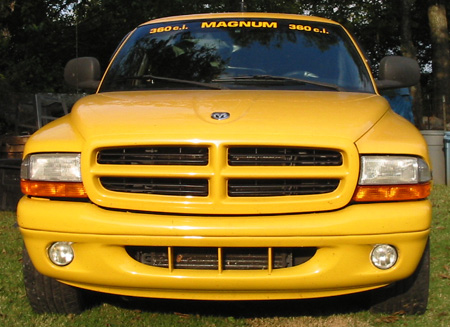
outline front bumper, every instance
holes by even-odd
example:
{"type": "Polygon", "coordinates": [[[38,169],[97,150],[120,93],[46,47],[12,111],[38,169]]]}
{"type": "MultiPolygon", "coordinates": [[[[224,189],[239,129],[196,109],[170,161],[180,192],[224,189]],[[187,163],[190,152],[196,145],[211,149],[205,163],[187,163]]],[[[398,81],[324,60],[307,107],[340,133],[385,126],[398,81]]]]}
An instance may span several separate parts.
{"type": "Polygon", "coordinates": [[[310,298],[345,294],[377,288],[407,277],[413,273],[421,257],[427,241],[431,219],[431,206],[428,200],[414,202],[353,205],[338,211],[295,215],[231,217],[166,215],[105,210],[89,203],[76,203],[22,198],[18,210],[18,221],[26,246],[34,265],[41,273],[71,285],[96,291],[132,296],[187,299],[224,300],[240,300],[310,298]],[[131,258],[125,250],[125,246],[204,247],[314,247],[318,250],[310,260],[298,266],[271,270],[222,270],[170,269],[145,265],[131,258]],[[399,253],[399,260],[393,268],[386,270],[379,270],[370,263],[370,254],[374,244],[387,243],[395,246],[399,253]],[[58,268],[50,262],[46,253],[48,246],[56,241],[72,241],[76,257],[70,265],[58,268]]]}

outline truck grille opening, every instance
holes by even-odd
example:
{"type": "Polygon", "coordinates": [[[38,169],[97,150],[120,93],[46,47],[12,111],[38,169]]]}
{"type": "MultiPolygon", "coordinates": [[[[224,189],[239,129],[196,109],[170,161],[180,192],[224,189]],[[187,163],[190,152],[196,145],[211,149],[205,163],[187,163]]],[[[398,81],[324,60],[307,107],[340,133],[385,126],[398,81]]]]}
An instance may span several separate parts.
{"type": "Polygon", "coordinates": [[[315,254],[318,249],[311,247],[281,248],[214,248],[210,247],[206,248],[198,247],[148,247],[130,246],[125,248],[129,255],[138,262],[154,267],[167,268],[171,270],[176,269],[217,270],[268,270],[288,268],[300,265],[311,259],[315,254]]]}
{"type": "Polygon", "coordinates": [[[204,179],[171,178],[145,178],[123,177],[101,177],[100,181],[103,187],[110,191],[132,193],[175,196],[190,196],[205,197],[209,194],[208,180],[204,179]]]}
{"type": "Polygon", "coordinates": [[[100,164],[127,165],[177,165],[200,166],[204,166],[208,164],[208,158],[209,152],[207,147],[183,146],[153,146],[149,147],[129,147],[113,148],[101,150],[98,154],[97,161],[100,164]]]}
{"type": "Polygon", "coordinates": [[[232,147],[228,149],[228,164],[231,166],[338,166],[342,165],[342,156],[340,152],[331,150],[317,149],[312,149],[293,147],[232,147]]]}
{"type": "Polygon", "coordinates": [[[229,198],[259,198],[263,201],[270,197],[278,197],[322,195],[336,191],[346,170],[343,166],[343,154],[339,150],[304,148],[306,147],[224,145],[217,147],[213,145],[176,145],[124,146],[98,149],[95,154],[97,162],[95,178],[99,179],[104,189],[115,192],[177,197],[210,197],[220,202],[224,192],[229,198]],[[131,167],[139,165],[140,177],[132,176],[131,167]],[[249,174],[242,175],[241,168],[249,167],[249,174]],[[303,174],[302,167],[310,170],[308,174],[303,174]],[[256,178],[252,178],[253,170],[256,178]],[[273,170],[267,168],[273,166],[273,170]]]}
{"type": "Polygon", "coordinates": [[[234,179],[228,181],[228,195],[231,197],[257,197],[280,196],[310,195],[327,193],[332,192],[336,189],[339,184],[339,180],[335,179],[234,179]]]}

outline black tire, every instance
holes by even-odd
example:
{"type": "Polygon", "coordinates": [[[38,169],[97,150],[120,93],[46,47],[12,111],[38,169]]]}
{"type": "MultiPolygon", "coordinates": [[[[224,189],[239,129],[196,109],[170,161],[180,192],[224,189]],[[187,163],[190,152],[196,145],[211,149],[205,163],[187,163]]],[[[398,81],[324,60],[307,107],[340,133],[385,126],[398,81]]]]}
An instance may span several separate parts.
{"type": "Polygon", "coordinates": [[[54,279],[41,274],[36,269],[32,263],[26,249],[23,250],[23,268],[24,282],[27,296],[33,310],[38,313],[78,314],[88,307],[87,294],[86,292],[80,289],[61,283],[54,279]]]}
{"type": "Polygon", "coordinates": [[[430,254],[429,241],[428,241],[420,262],[414,273],[406,279],[399,281],[380,289],[371,292],[372,303],[370,311],[374,313],[384,313],[388,314],[399,313],[407,314],[411,315],[416,314],[424,314],[426,310],[428,302],[429,288],[430,262],[430,254]]]}

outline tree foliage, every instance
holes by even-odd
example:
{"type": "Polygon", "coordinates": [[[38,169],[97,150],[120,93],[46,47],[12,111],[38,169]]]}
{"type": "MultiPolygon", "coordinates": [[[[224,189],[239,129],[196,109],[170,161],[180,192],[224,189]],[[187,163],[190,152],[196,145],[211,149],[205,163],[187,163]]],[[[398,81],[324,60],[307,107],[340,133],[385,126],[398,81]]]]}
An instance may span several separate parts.
{"type": "Polygon", "coordinates": [[[439,112],[446,112],[450,113],[450,105],[445,102],[450,102],[450,51],[449,36],[448,21],[444,4],[437,1],[430,1],[428,12],[429,21],[433,51],[433,89],[435,105],[439,109],[439,112]]]}
{"type": "MultiPolygon", "coordinates": [[[[64,63],[76,56],[94,56],[100,59],[103,69],[107,64],[110,57],[118,43],[128,32],[141,23],[153,18],[173,15],[208,12],[240,11],[242,0],[175,0],[169,1],[155,0],[149,1],[127,0],[0,0],[0,29],[2,36],[0,40],[0,86],[4,90],[30,92],[65,91],[62,79],[64,63]]],[[[393,54],[403,54],[417,58],[425,75],[423,82],[424,91],[428,89],[431,84],[428,77],[432,69],[442,69],[433,65],[432,48],[428,11],[431,5],[438,3],[446,9],[447,21],[450,13],[450,5],[448,1],[395,0],[391,1],[379,0],[324,0],[320,1],[308,0],[245,0],[246,11],[280,12],[323,16],[336,20],[348,28],[359,40],[376,72],[378,62],[383,56],[393,54]],[[405,26],[405,17],[409,19],[405,26]]]]}

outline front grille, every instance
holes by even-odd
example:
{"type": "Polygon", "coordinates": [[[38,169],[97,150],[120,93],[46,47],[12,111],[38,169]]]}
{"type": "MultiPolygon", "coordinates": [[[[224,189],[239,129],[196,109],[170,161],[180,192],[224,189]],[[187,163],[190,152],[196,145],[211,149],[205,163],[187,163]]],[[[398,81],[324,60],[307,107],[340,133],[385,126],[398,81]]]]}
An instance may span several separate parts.
{"type": "Polygon", "coordinates": [[[84,177],[89,198],[95,203],[121,209],[188,214],[215,215],[244,215],[277,214],[335,210],[347,204],[353,194],[350,190],[357,181],[355,174],[359,168],[358,156],[354,144],[318,148],[296,146],[231,144],[224,142],[205,142],[196,144],[158,144],[103,146],[91,149],[91,157],[82,161],[90,164],[89,173],[84,177]]]}
{"type": "Polygon", "coordinates": [[[143,178],[121,177],[103,177],[99,180],[105,189],[117,192],[136,193],[160,195],[179,196],[192,196],[203,197],[208,196],[208,180],[204,179],[171,178],[143,178]]]}
{"type": "Polygon", "coordinates": [[[130,165],[185,165],[204,166],[208,164],[208,147],[182,146],[152,146],[150,147],[125,147],[105,149],[98,152],[97,162],[101,164],[130,165]]]}
{"type": "Polygon", "coordinates": [[[280,196],[311,195],[329,193],[334,191],[339,184],[339,180],[335,179],[234,179],[228,181],[228,195],[231,197],[257,197],[280,196]]]}
{"type": "Polygon", "coordinates": [[[311,259],[316,252],[316,248],[309,247],[287,248],[214,248],[210,247],[206,248],[196,247],[126,247],[126,251],[132,258],[141,263],[154,267],[167,268],[171,270],[176,269],[217,270],[269,270],[287,268],[297,266],[311,259]]]}
{"type": "Polygon", "coordinates": [[[296,147],[232,147],[228,149],[228,164],[231,166],[338,166],[342,164],[342,157],[341,153],[337,151],[318,149],[312,149],[296,147]]]}

